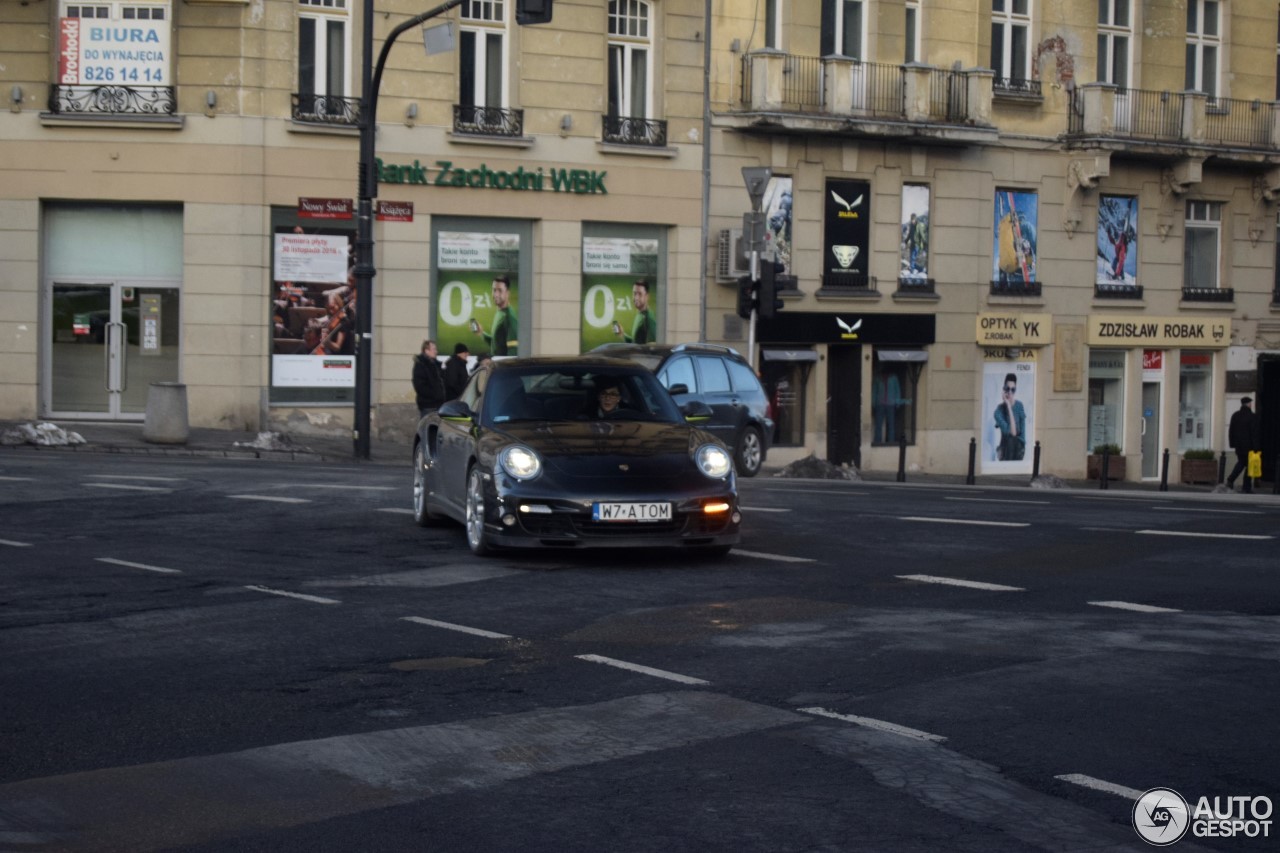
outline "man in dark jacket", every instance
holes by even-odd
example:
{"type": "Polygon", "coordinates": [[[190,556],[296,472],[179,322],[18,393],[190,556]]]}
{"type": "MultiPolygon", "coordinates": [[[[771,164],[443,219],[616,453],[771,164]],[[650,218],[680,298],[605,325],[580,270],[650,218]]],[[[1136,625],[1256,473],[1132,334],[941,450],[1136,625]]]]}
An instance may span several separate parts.
{"type": "Polygon", "coordinates": [[[459,342],[455,345],[453,355],[446,361],[444,369],[444,391],[446,401],[458,398],[465,388],[469,377],[468,366],[469,350],[464,343],[459,342]]]}
{"type": "Polygon", "coordinates": [[[445,391],[443,371],[437,359],[438,352],[436,343],[431,340],[423,341],[421,353],[415,358],[412,375],[412,381],[416,396],[416,402],[422,418],[439,407],[445,400],[445,391]]]}
{"type": "MultiPolygon", "coordinates": [[[[1248,455],[1251,450],[1260,450],[1260,424],[1257,416],[1251,409],[1252,398],[1246,396],[1241,401],[1241,408],[1231,416],[1229,427],[1229,444],[1236,454],[1238,461],[1226,481],[1227,488],[1233,488],[1235,479],[1247,469],[1248,455]]],[[[1252,491],[1252,479],[1245,474],[1242,491],[1248,493],[1252,491]]]]}

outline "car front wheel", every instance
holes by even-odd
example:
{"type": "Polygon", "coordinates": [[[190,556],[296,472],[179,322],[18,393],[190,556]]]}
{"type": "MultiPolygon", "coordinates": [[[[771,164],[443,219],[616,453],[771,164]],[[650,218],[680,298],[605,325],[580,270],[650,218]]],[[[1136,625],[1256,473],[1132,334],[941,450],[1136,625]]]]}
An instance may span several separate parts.
{"type": "Polygon", "coordinates": [[[740,476],[753,477],[758,473],[762,465],[764,456],[763,444],[760,432],[754,427],[748,426],[744,430],[739,440],[735,455],[737,472],[740,476]]]}
{"type": "Polygon", "coordinates": [[[484,528],[485,510],[485,501],[483,479],[478,468],[473,467],[468,474],[466,501],[465,523],[468,545],[472,553],[478,556],[483,556],[492,552],[492,548],[488,545],[484,528]]]}

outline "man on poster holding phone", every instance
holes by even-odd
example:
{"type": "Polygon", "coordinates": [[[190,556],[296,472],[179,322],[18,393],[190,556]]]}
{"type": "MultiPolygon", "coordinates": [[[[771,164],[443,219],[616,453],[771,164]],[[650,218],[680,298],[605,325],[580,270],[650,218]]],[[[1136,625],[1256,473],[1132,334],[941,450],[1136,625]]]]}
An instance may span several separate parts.
{"type": "Polygon", "coordinates": [[[492,296],[495,310],[491,333],[484,333],[476,320],[471,320],[472,331],[480,336],[491,345],[491,353],[496,356],[514,356],[518,354],[518,325],[516,312],[510,306],[510,280],[504,275],[494,277],[492,284],[492,296]]]}
{"type": "Polygon", "coordinates": [[[615,320],[613,327],[615,334],[623,337],[624,342],[642,344],[655,342],[657,337],[657,321],[653,311],[649,309],[650,285],[648,279],[640,279],[635,282],[632,289],[632,303],[637,312],[633,324],[631,335],[624,335],[620,326],[615,320]]]}

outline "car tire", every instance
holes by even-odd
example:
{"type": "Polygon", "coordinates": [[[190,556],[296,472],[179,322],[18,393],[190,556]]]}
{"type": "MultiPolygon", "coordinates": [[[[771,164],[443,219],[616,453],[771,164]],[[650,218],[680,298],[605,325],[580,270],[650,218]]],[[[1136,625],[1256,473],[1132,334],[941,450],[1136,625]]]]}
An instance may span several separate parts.
{"type": "Polygon", "coordinates": [[[413,515],[415,523],[419,526],[424,527],[434,526],[440,522],[442,517],[431,510],[428,504],[425,471],[426,463],[424,445],[420,443],[414,448],[413,461],[414,468],[413,487],[413,515]]]}
{"type": "Polygon", "coordinates": [[[735,455],[735,464],[739,476],[748,477],[754,477],[759,471],[763,464],[764,454],[763,442],[759,430],[752,426],[748,426],[744,430],[737,444],[735,455]]]}
{"type": "Polygon", "coordinates": [[[493,553],[493,548],[488,543],[484,527],[485,501],[482,475],[478,468],[473,466],[468,472],[465,505],[465,524],[468,547],[475,556],[483,556],[493,553]]]}

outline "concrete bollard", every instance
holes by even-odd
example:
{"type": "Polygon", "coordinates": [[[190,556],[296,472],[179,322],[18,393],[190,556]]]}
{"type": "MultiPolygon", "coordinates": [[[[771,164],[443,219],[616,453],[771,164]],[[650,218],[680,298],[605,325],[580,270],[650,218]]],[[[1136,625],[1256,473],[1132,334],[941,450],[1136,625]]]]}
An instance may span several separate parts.
{"type": "Polygon", "coordinates": [[[186,444],[189,437],[187,390],[185,384],[174,382],[159,382],[150,384],[146,405],[143,438],[145,442],[161,444],[186,444]]]}

